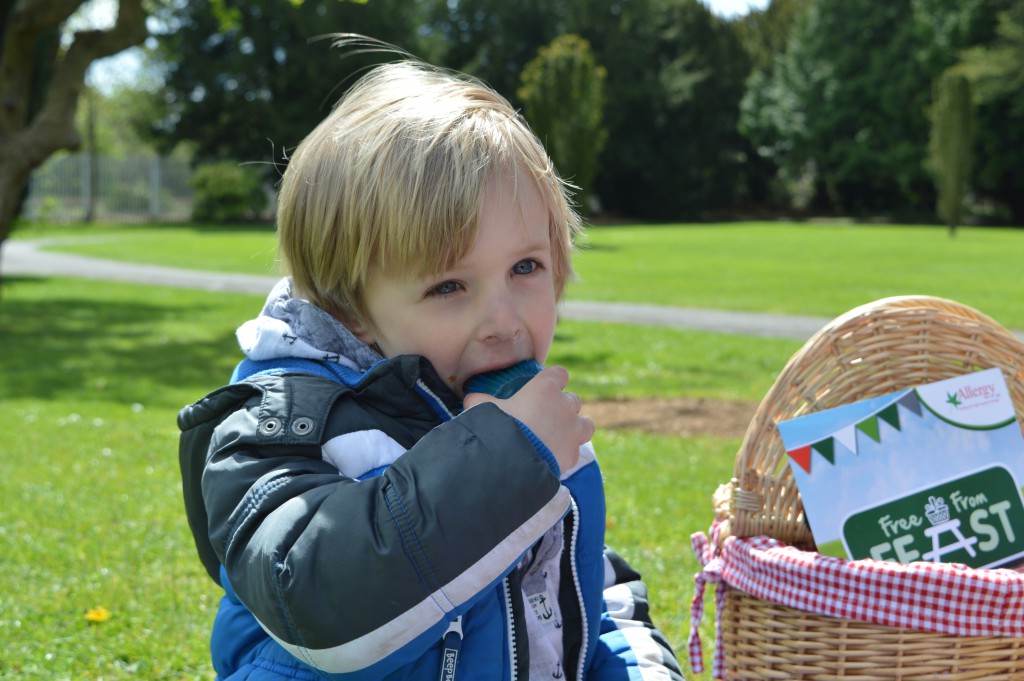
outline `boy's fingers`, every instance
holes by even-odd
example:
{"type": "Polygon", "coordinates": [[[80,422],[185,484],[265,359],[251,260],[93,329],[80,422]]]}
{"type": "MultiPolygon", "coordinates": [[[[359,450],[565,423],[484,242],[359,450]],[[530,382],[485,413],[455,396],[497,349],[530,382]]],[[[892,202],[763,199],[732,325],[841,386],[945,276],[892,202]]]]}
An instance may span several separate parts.
{"type": "Polygon", "coordinates": [[[562,391],[568,385],[569,375],[566,368],[558,365],[554,365],[549,367],[545,367],[538,375],[545,375],[553,379],[562,391]]]}
{"type": "Polygon", "coordinates": [[[466,395],[463,402],[464,409],[468,409],[479,404],[487,402],[497,402],[497,398],[485,393],[474,392],[466,395]]]}
{"type": "Polygon", "coordinates": [[[581,437],[582,435],[581,445],[592,440],[596,431],[596,427],[593,421],[589,418],[584,416],[580,418],[581,437]]]}

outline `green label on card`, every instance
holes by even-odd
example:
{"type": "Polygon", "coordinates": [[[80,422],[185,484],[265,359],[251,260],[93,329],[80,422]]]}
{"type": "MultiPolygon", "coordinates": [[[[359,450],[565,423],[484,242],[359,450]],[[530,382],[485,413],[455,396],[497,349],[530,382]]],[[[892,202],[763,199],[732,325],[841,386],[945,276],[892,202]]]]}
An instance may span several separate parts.
{"type": "Polygon", "coordinates": [[[1019,489],[1011,473],[1005,467],[995,466],[966,475],[849,515],[842,524],[843,543],[852,559],[869,558],[907,563],[914,561],[955,562],[974,567],[996,566],[1024,553],[1024,506],[1019,489]]]}

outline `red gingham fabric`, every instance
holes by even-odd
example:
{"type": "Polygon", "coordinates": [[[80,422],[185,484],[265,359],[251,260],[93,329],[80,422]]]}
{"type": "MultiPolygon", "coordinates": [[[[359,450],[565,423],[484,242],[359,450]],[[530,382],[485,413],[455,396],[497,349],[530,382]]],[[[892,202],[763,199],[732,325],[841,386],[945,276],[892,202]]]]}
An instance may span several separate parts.
{"type": "MultiPolygon", "coordinates": [[[[703,595],[705,583],[719,583],[715,608],[720,612],[728,587],[734,587],[760,599],[817,614],[903,628],[960,636],[1024,637],[1024,574],[1008,569],[972,569],[962,564],[917,562],[908,564],[870,560],[851,561],[800,550],[769,537],[727,538],[719,551],[704,533],[694,533],[690,541],[704,569],[695,576],[696,590],[691,606],[691,630],[688,644],[692,669],[699,673],[704,668],[697,628],[703,615],[703,595]]],[[[724,663],[717,613],[713,678],[724,678],[724,663]]],[[[716,539],[717,526],[711,527],[712,539],[716,539]]]]}
{"type": "Polygon", "coordinates": [[[722,560],[713,547],[717,545],[717,523],[712,529],[712,541],[703,533],[696,533],[691,536],[691,543],[703,569],[694,576],[695,590],[690,609],[691,619],[691,626],[687,644],[691,669],[696,673],[701,673],[704,669],[702,644],[699,633],[699,626],[703,618],[704,597],[706,583],[716,583],[715,604],[716,613],[715,624],[715,639],[713,669],[713,679],[724,679],[724,650],[722,644],[721,620],[718,614],[722,611],[728,586],[722,580],[722,560]]]}

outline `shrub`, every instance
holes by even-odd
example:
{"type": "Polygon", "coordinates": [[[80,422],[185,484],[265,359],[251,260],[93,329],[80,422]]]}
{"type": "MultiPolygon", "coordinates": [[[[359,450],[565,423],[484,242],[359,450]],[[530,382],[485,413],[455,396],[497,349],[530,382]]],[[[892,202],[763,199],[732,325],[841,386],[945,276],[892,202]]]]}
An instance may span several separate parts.
{"type": "Polygon", "coordinates": [[[251,221],[259,218],[267,203],[259,172],[252,168],[226,161],[202,165],[197,168],[192,178],[191,183],[196,192],[193,208],[193,219],[198,221],[217,222],[228,222],[251,221]]]}

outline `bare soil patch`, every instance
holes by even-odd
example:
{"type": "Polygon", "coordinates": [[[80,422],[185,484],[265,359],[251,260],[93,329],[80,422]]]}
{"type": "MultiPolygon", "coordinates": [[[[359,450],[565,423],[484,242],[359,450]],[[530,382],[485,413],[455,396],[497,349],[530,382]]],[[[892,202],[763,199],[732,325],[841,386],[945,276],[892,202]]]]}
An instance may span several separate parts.
{"type": "Polygon", "coordinates": [[[591,418],[598,429],[633,429],[660,435],[742,437],[757,408],[756,404],[734,401],[681,398],[654,398],[650,399],[590,401],[583,404],[582,413],[591,418]]]}

